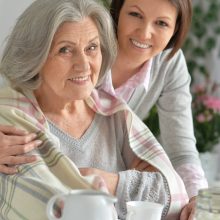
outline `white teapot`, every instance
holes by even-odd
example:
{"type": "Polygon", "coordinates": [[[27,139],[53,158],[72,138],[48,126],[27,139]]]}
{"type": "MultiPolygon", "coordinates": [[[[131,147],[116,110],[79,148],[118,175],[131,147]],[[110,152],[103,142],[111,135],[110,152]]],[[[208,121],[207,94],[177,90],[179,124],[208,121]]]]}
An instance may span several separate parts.
{"type": "Polygon", "coordinates": [[[117,220],[117,215],[113,205],[117,200],[117,198],[103,192],[92,190],[73,190],[67,194],[59,194],[52,197],[49,201],[47,205],[47,215],[50,220],[117,220]],[[60,214],[55,212],[56,208],[56,204],[60,204],[61,208],[60,214]]]}

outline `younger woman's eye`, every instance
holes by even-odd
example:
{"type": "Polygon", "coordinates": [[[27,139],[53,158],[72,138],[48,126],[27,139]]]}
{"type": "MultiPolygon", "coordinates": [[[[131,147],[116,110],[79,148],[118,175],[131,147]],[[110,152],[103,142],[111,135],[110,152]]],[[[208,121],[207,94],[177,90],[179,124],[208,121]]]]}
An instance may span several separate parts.
{"type": "Polygon", "coordinates": [[[128,14],[134,17],[142,18],[142,15],[140,13],[136,12],[131,12],[128,14]]]}
{"type": "Polygon", "coordinates": [[[169,25],[167,23],[161,20],[160,20],[156,22],[159,26],[163,27],[167,27],[169,25]]]}

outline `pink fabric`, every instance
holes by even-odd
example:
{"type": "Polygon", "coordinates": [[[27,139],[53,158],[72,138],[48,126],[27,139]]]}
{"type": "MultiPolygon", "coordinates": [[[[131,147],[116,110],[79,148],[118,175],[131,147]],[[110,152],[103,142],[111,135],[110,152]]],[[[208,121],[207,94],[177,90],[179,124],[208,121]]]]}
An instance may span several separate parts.
{"type": "Polygon", "coordinates": [[[191,198],[198,195],[198,189],[207,188],[208,188],[208,184],[206,180],[204,172],[201,167],[195,164],[184,164],[177,168],[176,170],[178,173],[182,178],[185,184],[187,192],[189,196],[189,198],[191,198]]]}
{"type": "MultiPolygon", "coordinates": [[[[55,148],[53,142],[48,140],[53,140],[54,138],[48,129],[48,125],[44,115],[37,103],[32,91],[23,91],[23,94],[9,88],[5,90],[1,94],[0,102],[2,118],[3,123],[7,117],[7,120],[21,126],[26,127],[36,132],[36,129],[41,131],[40,137],[45,143],[39,150],[41,153],[43,165],[40,163],[27,165],[34,171],[27,178],[32,178],[33,173],[37,174],[36,178],[38,182],[42,187],[38,187],[39,191],[43,186],[46,192],[50,192],[56,189],[67,191],[67,186],[70,188],[77,188],[71,185],[75,182],[80,180],[80,185],[89,183],[85,182],[81,182],[82,178],[75,179],[75,176],[79,174],[73,162],[55,148]],[[47,185],[48,182],[52,184],[47,185]]],[[[167,210],[167,219],[178,220],[181,209],[188,203],[188,197],[183,182],[173,168],[168,157],[159,143],[148,128],[146,126],[128,107],[125,103],[103,91],[94,90],[91,96],[86,101],[89,106],[97,113],[103,115],[111,115],[119,111],[125,114],[126,121],[126,125],[128,136],[130,146],[132,150],[138,157],[147,162],[159,170],[166,180],[165,185],[166,183],[170,193],[170,205],[167,210]]],[[[19,187],[23,181],[23,175],[18,175],[17,181],[11,181],[13,186],[13,187],[10,187],[11,191],[5,189],[3,198],[10,198],[6,195],[12,194],[12,191],[17,190],[14,196],[13,204],[17,207],[17,204],[20,200],[20,189],[24,195],[24,189],[19,187]],[[14,189],[14,185],[18,186],[14,189]]],[[[38,190],[30,200],[31,204],[41,204],[38,200],[38,190]]],[[[29,181],[28,189],[33,189],[35,182],[29,181]]],[[[98,182],[96,184],[99,188],[105,187],[105,185],[98,182]]],[[[24,212],[28,215],[29,214],[28,209],[24,212]]],[[[27,196],[31,193],[27,190],[27,196]]],[[[14,178],[13,176],[9,176],[9,178],[14,178]]],[[[6,200],[4,204],[9,203],[6,200]]],[[[52,195],[48,193],[48,197],[52,195]]],[[[17,219],[15,217],[10,219],[17,219]]],[[[31,219],[26,217],[25,219],[31,219]]]]}
{"type": "MultiPolygon", "coordinates": [[[[152,60],[149,60],[151,61],[145,63],[139,72],[132,77],[117,89],[114,89],[112,82],[111,72],[109,72],[103,83],[100,87],[102,89],[113,96],[122,98],[125,102],[128,102],[132,94],[137,86],[142,84],[143,83],[147,94],[150,78],[150,73],[152,64],[152,60]]],[[[207,182],[205,177],[204,179],[204,173],[200,166],[193,164],[188,164],[180,166],[177,170],[178,174],[181,176],[184,182],[187,191],[190,198],[198,194],[198,189],[209,187],[207,182]]]]}
{"type": "Polygon", "coordinates": [[[124,112],[126,119],[126,123],[127,127],[130,146],[133,151],[138,157],[152,165],[158,169],[164,176],[166,178],[171,197],[170,203],[170,207],[166,219],[170,219],[175,220],[179,219],[179,215],[181,210],[186,204],[188,201],[188,197],[182,180],[175,171],[167,155],[159,143],[146,126],[128,107],[125,103],[115,97],[101,90],[97,91],[93,91],[91,97],[87,100],[87,104],[96,112],[103,115],[111,115],[119,111],[124,112]]]}
{"type": "Polygon", "coordinates": [[[128,102],[132,94],[137,86],[143,84],[147,93],[148,89],[148,88],[150,77],[150,72],[152,63],[151,59],[150,61],[146,62],[140,70],[139,72],[134,75],[118,88],[114,89],[112,82],[112,79],[111,72],[108,73],[104,81],[100,87],[102,89],[107,92],[113,96],[122,98],[124,101],[128,102]]]}

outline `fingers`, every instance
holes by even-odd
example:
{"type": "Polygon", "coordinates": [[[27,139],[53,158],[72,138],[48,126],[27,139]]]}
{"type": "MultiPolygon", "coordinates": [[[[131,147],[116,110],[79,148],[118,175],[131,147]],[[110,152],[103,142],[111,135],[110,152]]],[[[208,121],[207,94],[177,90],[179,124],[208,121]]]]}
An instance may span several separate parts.
{"type": "Polygon", "coordinates": [[[180,218],[180,220],[188,220],[188,215],[189,215],[187,206],[186,206],[182,209],[181,213],[180,218]]]}
{"type": "Polygon", "coordinates": [[[103,191],[107,193],[109,193],[107,185],[104,180],[101,176],[95,176],[92,184],[94,188],[94,189],[103,191]]]}
{"type": "Polygon", "coordinates": [[[138,166],[134,169],[140,170],[138,171],[143,171],[150,167],[151,167],[151,165],[144,161],[142,161],[142,162],[138,164],[138,166]]]}
{"type": "Polygon", "coordinates": [[[151,165],[150,165],[143,170],[143,171],[150,172],[159,172],[159,170],[155,167],[151,165]]]}
{"type": "Polygon", "coordinates": [[[20,129],[13,126],[4,125],[0,125],[0,131],[5,134],[20,135],[25,135],[28,133],[24,130],[20,129]]]}
{"type": "Polygon", "coordinates": [[[130,169],[136,169],[136,167],[137,167],[139,163],[141,163],[142,160],[137,157],[136,156],[132,162],[130,169]]]}
{"type": "Polygon", "coordinates": [[[191,212],[189,217],[188,220],[195,220],[195,210],[191,210],[193,211],[191,212]]]}
{"type": "Polygon", "coordinates": [[[192,197],[194,198],[190,199],[190,214],[188,220],[194,220],[195,218],[196,203],[196,197],[192,197]]]}
{"type": "Polygon", "coordinates": [[[180,220],[194,220],[195,214],[195,208],[196,204],[194,199],[194,202],[193,200],[191,201],[182,209],[180,217],[180,220]]]}
{"type": "Polygon", "coordinates": [[[37,157],[33,155],[24,155],[26,154],[40,146],[43,142],[39,140],[35,140],[37,136],[35,133],[29,133],[21,129],[18,129],[12,126],[10,126],[0,125],[0,173],[9,174],[14,174],[18,172],[16,166],[22,164],[31,163],[36,161],[37,157]]]}
{"type": "Polygon", "coordinates": [[[35,162],[37,160],[37,156],[33,155],[23,155],[19,156],[9,156],[2,159],[1,158],[2,166],[4,165],[10,167],[12,167],[16,165],[30,163],[35,162]]]}
{"type": "Polygon", "coordinates": [[[90,168],[79,168],[79,170],[82,176],[92,175],[91,174],[90,168]]]}
{"type": "MultiPolygon", "coordinates": [[[[37,138],[35,134],[27,134],[29,135],[19,136],[12,136],[4,135],[4,137],[3,146],[1,146],[2,143],[0,143],[0,169],[0,173],[9,174],[13,174],[17,173],[17,169],[16,166],[22,164],[31,163],[36,161],[37,157],[33,155],[24,155],[27,153],[35,149],[41,145],[43,141],[39,140],[34,140],[32,141],[33,138],[37,138]],[[20,143],[21,144],[16,144],[16,143],[20,143]],[[7,139],[6,141],[4,140],[7,139]]],[[[0,142],[2,141],[0,138],[0,142]]]]}
{"type": "Polygon", "coordinates": [[[151,165],[145,162],[144,162],[140,164],[134,169],[136,170],[144,172],[158,172],[158,169],[151,165]]]}
{"type": "Polygon", "coordinates": [[[0,165],[0,173],[6,174],[9,175],[16,174],[17,172],[17,168],[15,167],[9,167],[5,165],[0,165]]]}
{"type": "Polygon", "coordinates": [[[131,165],[131,168],[129,169],[134,169],[140,171],[153,172],[157,172],[158,170],[154,167],[145,161],[140,159],[139,158],[135,157],[131,165]]]}
{"type": "Polygon", "coordinates": [[[35,133],[29,133],[31,134],[21,135],[23,136],[15,135],[8,135],[2,134],[1,137],[0,147],[8,146],[19,145],[23,145],[29,143],[29,142],[34,140],[37,136],[35,133]]]}
{"type": "Polygon", "coordinates": [[[9,174],[7,175],[16,174],[18,171],[17,166],[14,165],[16,165],[30,163],[34,162],[38,159],[37,158],[36,156],[20,156],[12,157],[13,156],[5,158],[0,162],[2,162],[5,164],[1,164],[0,167],[0,173],[9,174]],[[12,165],[14,166],[7,166],[9,165],[13,164],[12,165]]]}
{"type": "Polygon", "coordinates": [[[29,152],[35,149],[42,144],[42,141],[40,140],[35,140],[23,145],[18,145],[12,146],[7,148],[7,153],[8,151],[7,155],[21,155],[29,152]]]}
{"type": "Polygon", "coordinates": [[[25,153],[27,153],[31,151],[37,147],[43,142],[38,140],[37,140],[35,141],[34,141],[25,145],[19,145],[11,147],[6,147],[5,149],[0,148],[0,173],[9,174],[13,174],[17,172],[17,170],[14,166],[21,164],[25,164],[34,162],[37,160],[37,156],[33,155],[25,155],[25,153]]]}
{"type": "Polygon", "coordinates": [[[0,173],[9,174],[7,175],[16,174],[18,172],[17,165],[31,163],[37,161],[37,156],[33,155],[29,156],[11,156],[3,158],[1,158],[1,163],[3,164],[0,164],[0,173]]]}

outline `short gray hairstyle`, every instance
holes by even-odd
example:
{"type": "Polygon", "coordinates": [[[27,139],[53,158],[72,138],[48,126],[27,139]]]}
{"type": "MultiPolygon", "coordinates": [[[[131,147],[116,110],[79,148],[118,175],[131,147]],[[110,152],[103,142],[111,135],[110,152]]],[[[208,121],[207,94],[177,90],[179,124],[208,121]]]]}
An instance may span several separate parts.
{"type": "Polygon", "coordinates": [[[45,62],[49,54],[51,45],[55,34],[60,26],[65,22],[77,22],[86,17],[90,17],[96,24],[99,32],[102,55],[102,64],[98,82],[110,68],[115,58],[117,49],[116,42],[112,25],[112,21],[108,11],[100,4],[93,0],[36,0],[24,11],[18,19],[5,47],[0,65],[0,71],[13,87],[18,88],[24,88],[34,90],[40,85],[41,81],[39,73],[45,62]]]}

